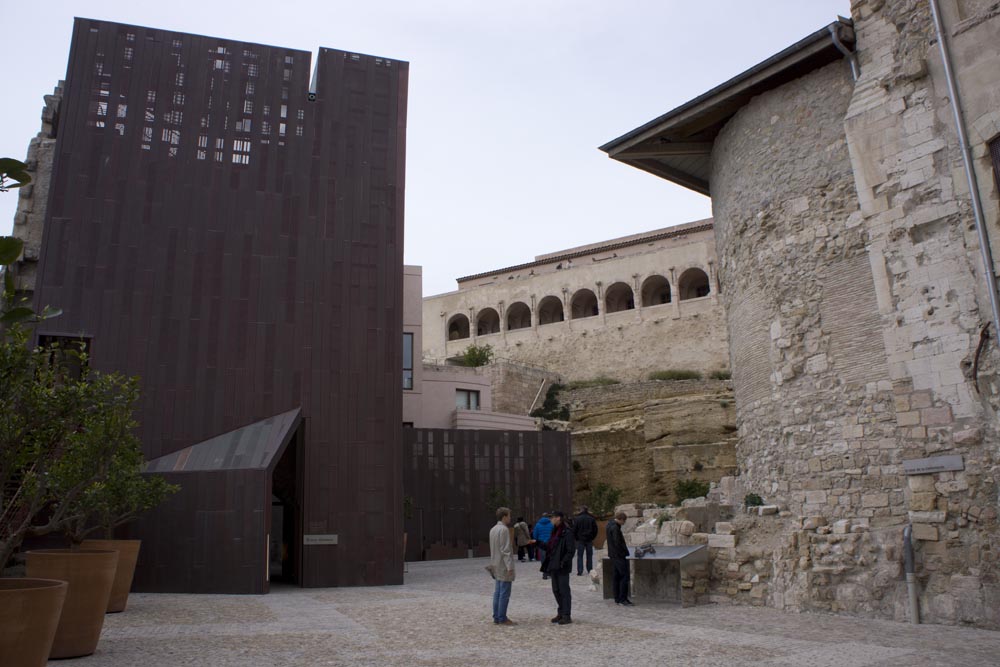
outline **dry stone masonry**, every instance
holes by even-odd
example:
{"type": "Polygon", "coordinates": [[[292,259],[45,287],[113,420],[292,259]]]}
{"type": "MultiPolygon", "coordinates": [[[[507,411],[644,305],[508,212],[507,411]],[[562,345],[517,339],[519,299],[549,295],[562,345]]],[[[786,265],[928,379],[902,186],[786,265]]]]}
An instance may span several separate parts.
{"type": "MultiPolygon", "coordinates": [[[[738,478],[720,481],[707,504],[732,515],[683,539],[705,540],[713,554],[705,581],[690,584],[710,597],[798,610],[823,610],[903,620],[910,616],[902,570],[903,527],[913,525],[920,615],[924,621],[1000,628],[1000,531],[997,524],[1000,381],[996,332],[980,337],[991,316],[972,208],[929,0],[853,0],[853,25],[838,21],[762,65],[758,76],[771,82],[740,98],[714,91],[697,103],[729,115],[710,139],[710,172],[687,180],[712,195],[721,300],[726,311],[738,428],[738,478]],[[853,68],[829,40],[849,38],[856,54],[853,68]],[[770,506],[743,513],[743,495],[758,493],[770,506]],[[829,54],[823,61],[801,55],[809,48],[829,54]]],[[[983,0],[940,0],[994,256],[1000,249],[1000,97],[1000,3],[983,0]]],[[[638,137],[647,156],[673,141],[667,130],[681,128],[699,109],[662,116],[659,138],[638,137]]],[[[627,162],[632,134],[610,145],[627,162]]],[[[636,526],[636,539],[646,539],[650,529],[636,526]]],[[[671,522],[683,518],[686,507],[671,515],[671,522]]]]}

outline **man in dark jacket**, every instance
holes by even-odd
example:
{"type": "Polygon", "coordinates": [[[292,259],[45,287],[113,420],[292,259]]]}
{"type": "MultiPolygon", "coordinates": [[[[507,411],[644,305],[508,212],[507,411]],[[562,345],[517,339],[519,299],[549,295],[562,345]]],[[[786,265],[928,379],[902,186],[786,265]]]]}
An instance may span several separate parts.
{"type": "Polygon", "coordinates": [[[575,518],[573,524],[573,536],[576,544],[577,564],[577,576],[584,576],[584,554],[586,554],[586,572],[590,572],[593,568],[593,542],[598,533],[597,521],[589,512],[587,506],[583,506],[580,512],[575,518]]]}
{"type": "Polygon", "coordinates": [[[552,619],[552,623],[563,625],[572,623],[571,612],[571,603],[572,599],[569,580],[572,567],[575,548],[572,532],[566,524],[564,514],[558,511],[553,513],[552,518],[553,529],[545,550],[545,558],[542,564],[542,571],[548,574],[551,579],[553,592],[557,605],[557,615],[552,619]]]}
{"type": "Polygon", "coordinates": [[[606,544],[608,556],[611,562],[613,571],[613,591],[616,605],[634,606],[629,598],[630,574],[628,559],[629,551],[622,530],[622,526],[626,520],[626,513],[618,512],[613,521],[609,521],[606,528],[606,544]]]}

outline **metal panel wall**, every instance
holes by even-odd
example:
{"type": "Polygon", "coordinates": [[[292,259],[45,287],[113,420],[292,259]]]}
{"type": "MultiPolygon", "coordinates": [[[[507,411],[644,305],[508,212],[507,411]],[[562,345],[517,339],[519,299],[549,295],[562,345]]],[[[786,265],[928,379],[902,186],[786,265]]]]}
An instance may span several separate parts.
{"type": "Polygon", "coordinates": [[[532,522],[543,512],[560,509],[568,513],[572,511],[571,460],[570,434],[566,432],[404,429],[404,492],[412,508],[412,516],[405,521],[407,536],[407,560],[429,560],[467,557],[470,548],[475,555],[489,555],[488,533],[496,521],[490,495],[498,491],[508,498],[515,517],[522,515],[532,522]]]}
{"type": "MultiPolygon", "coordinates": [[[[309,100],[310,52],[77,18],[74,27],[36,294],[36,302],[61,307],[66,314],[43,325],[41,334],[81,334],[92,338],[92,367],[142,376],[141,435],[148,458],[154,458],[301,405],[306,422],[304,532],[340,535],[338,545],[306,548],[302,582],[308,586],[400,583],[402,579],[401,393],[400,389],[404,163],[407,63],[322,48],[317,65],[315,102],[309,100]]],[[[231,559],[239,559],[240,544],[232,544],[231,559]]]]}

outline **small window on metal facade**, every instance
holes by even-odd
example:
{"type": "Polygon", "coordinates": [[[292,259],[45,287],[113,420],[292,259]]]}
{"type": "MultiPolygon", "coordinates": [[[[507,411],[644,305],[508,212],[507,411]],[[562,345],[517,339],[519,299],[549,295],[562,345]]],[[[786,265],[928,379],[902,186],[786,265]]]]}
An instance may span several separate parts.
{"type": "Polygon", "coordinates": [[[56,366],[62,375],[69,378],[80,379],[86,370],[91,350],[91,337],[82,337],[50,335],[39,335],[39,347],[47,351],[49,355],[49,362],[56,366]]]}

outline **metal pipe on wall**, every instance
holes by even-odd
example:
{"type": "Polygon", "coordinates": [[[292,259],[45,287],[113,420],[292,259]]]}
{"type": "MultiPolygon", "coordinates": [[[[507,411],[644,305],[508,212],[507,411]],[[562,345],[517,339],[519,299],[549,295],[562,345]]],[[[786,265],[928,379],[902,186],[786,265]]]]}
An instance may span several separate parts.
{"type": "Polygon", "coordinates": [[[975,171],[966,131],[957,84],[953,71],[951,60],[938,0],[929,0],[936,32],[951,104],[972,203],[975,222],[990,302],[995,336],[1000,337],[1000,300],[998,300],[997,283],[991,249],[975,171]]]}
{"type": "Polygon", "coordinates": [[[904,569],[908,595],[911,623],[916,624],[920,623],[918,590],[915,575],[915,560],[912,542],[912,525],[908,524],[904,527],[903,535],[904,569]]]}

